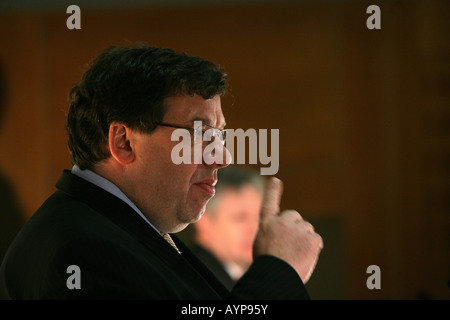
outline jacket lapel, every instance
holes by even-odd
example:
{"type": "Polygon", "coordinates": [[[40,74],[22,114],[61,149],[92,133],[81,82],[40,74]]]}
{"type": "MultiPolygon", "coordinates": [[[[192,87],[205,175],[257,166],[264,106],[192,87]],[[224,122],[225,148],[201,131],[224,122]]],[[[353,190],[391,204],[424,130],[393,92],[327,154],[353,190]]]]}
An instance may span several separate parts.
{"type": "Polygon", "coordinates": [[[140,241],[150,250],[162,258],[168,263],[173,264],[178,262],[180,256],[164,239],[125,202],[101,188],[73,174],[69,170],[65,170],[56,184],[57,188],[71,197],[85,203],[95,210],[100,213],[140,241]]]}
{"type": "Polygon", "coordinates": [[[204,265],[180,239],[175,235],[171,234],[172,238],[179,249],[183,252],[183,256],[186,261],[188,261],[191,266],[195,269],[196,273],[200,274],[202,278],[204,278],[215,291],[224,299],[231,293],[229,291],[222,283],[211,271],[208,267],[204,265]]]}
{"type": "Polygon", "coordinates": [[[60,191],[77,200],[85,203],[98,212],[113,222],[146,246],[152,252],[163,260],[175,270],[179,270],[180,274],[186,274],[186,269],[192,269],[191,275],[195,274],[199,282],[206,281],[212,289],[223,298],[230,293],[223,285],[211,272],[190,250],[176,235],[170,234],[175,243],[182,253],[182,255],[178,254],[164,239],[125,202],[101,188],[73,174],[68,170],[64,170],[56,185],[60,191]]]}

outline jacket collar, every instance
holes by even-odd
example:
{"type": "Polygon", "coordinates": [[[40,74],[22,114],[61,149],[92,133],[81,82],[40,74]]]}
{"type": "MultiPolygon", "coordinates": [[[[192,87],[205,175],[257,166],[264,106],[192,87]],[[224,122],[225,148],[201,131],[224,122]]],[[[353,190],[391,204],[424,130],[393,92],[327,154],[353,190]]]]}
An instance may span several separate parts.
{"type": "Polygon", "coordinates": [[[140,217],[136,211],[125,202],[112,194],[90,182],[73,174],[68,170],[64,170],[60,178],[56,184],[57,189],[73,198],[85,203],[92,208],[132,235],[150,249],[159,255],[165,260],[170,263],[176,263],[180,260],[180,255],[145,221],[140,217]]]}
{"type": "Polygon", "coordinates": [[[58,190],[75,199],[85,203],[96,211],[100,213],[133,236],[147,247],[152,252],[174,268],[182,271],[188,268],[193,268],[198,276],[204,278],[214,289],[220,296],[224,297],[229,294],[228,290],[222,284],[211,272],[189,249],[178,237],[173,234],[171,236],[177,246],[183,254],[179,254],[141,217],[125,202],[103,189],[73,174],[68,170],[64,170],[60,178],[56,184],[58,190]]]}

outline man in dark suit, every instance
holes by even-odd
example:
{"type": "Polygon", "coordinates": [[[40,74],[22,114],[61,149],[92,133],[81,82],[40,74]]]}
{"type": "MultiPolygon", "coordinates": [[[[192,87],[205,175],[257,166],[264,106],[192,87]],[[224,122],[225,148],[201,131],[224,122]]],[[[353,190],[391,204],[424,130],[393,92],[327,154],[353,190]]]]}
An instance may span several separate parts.
{"type": "Polygon", "coordinates": [[[263,299],[294,299],[309,298],[304,285],[312,273],[322,245],[321,237],[294,211],[280,212],[279,203],[282,191],[281,181],[275,178],[270,179],[265,191],[258,234],[254,244],[254,262],[230,293],[174,234],[200,218],[208,201],[214,194],[218,170],[229,164],[230,154],[223,145],[225,138],[225,120],[221,110],[220,97],[226,92],[226,74],[220,67],[206,60],[166,49],[141,45],[134,47],[110,47],[94,60],[79,82],[70,92],[70,104],[66,125],[73,169],[64,171],[56,185],[58,189],[29,220],[12,243],[0,268],[0,298],[7,299],[221,299],[228,298],[263,299]],[[187,161],[180,162],[175,151],[181,142],[187,161]],[[202,152],[200,162],[195,152],[200,148],[202,152]]]}
{"type": "Polygon", "coordinates": [[[223,284],[230,290],[251,265],[253,259],[252,248],[258,230],[259,220],[264,187],[264,180],[257,172],[248,168],[232,165],[219,170],[215,196],[208,202],[205,213],[199,221],[192,225],[194,231],[194,244],[191,251],[204,263],[223,284]]]}

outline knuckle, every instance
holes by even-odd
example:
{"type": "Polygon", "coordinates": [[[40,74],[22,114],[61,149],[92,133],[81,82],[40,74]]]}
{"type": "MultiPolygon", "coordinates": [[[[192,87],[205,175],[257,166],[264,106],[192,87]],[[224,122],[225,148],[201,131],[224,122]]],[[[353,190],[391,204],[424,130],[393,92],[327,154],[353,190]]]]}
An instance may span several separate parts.
{"type": "Polygon", "coordinates": [[[319,234],[315,233],[313,235],[314,241],[319,248],[322,249],[323,247],[323,240],[321,236],[319,234]]]}
{"type": "Polygon", "coordinates": [[[311,232],[312,233],[314,232],[314,228],[313,226],[310,222],[303,220],[304,222],[304,228],[311,232]]]}
{"type": "Polygon", "coordinates": [[[297,211],[293,210],[286,210],[281,213],[281,216],[287,219],[294,220],[302,220],[302,218],[300,214],[297,211]]]}

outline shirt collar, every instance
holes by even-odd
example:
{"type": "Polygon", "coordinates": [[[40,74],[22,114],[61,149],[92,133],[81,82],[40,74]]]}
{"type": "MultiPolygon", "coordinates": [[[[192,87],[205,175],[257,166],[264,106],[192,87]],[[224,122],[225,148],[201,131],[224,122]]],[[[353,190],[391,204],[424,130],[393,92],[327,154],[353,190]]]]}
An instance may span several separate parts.
{"type": "Polygon", "coordinates": [[[74,165],[71,171],[71,173],[87,181],[92,183],[110,193],[117,197],[126,203],[153,228],[156,232],[161,233],[157,229],[145,216],[129,198],[121,191],[119,187],[118,187],[110,181],[90,170],[84,170],[80,169],[77,165],[74,165]]]}

